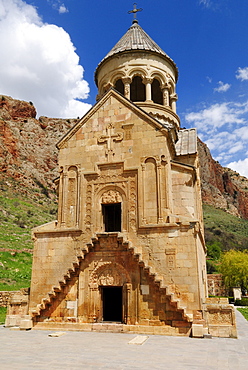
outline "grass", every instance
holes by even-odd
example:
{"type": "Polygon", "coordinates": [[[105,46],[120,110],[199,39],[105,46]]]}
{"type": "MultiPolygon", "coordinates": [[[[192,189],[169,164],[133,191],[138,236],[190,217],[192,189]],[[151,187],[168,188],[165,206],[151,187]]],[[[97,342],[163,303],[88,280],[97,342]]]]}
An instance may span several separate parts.
{"type": "Polygon", "coordinates": [[[7,308],[5,307],[0,307],[0,325],[4,324],[5,323],[5,319],[7,311],[7,308]]]}
{"type": "Polygon", "coordinates": [[[30,201],[22,198],[22,199],[5,194],[4,196],[0,194],[0,248],[23,249],[23,248],[32,249],[31,230],[35,226],[43,224],[52,220],[57,216],[54,215],[55,211],[55,205],[51,201],[51,204],[43,203],[39,204],[38,202],[30,201]]]}
{"type": "Polygon", "coordinates": [[[32,254],[27,252],[16,253],[10,252],[0,252],[0,269],[1,273],[0,284],[0,290],[18,290],[21,288],[26,288],[30,286],[31,275],[32,265],[32,254]]]}
{"type": "Polygon", "coordinates": [[[248,322],[248,307],[244,308],[240,308],[240,307],[236,309],[240,312],[241,312],[241,313],[245,318],[248,322]]]}
{"type": "Polygon", "coordinates": [[[242,219],[235,216],[229,214],[221,209],[217,209],[212,206],[207,205],[203,205],[205,232],[206,245],[209,245],[214,243],[218,243],[223,251],[234,249],[240,249],[238,250],[248,249],[248,220],[242,219]]]}
{"type": "Polygon", "coordinates": [[[13,190],[14,184],[8,189],[0,184],[0,274],[0,290],[18,290],[21,288],[25,288],[30,286],[32,259],[32,255],[33,243],[31,239],[31,231],[34,227],[56,219],[56,202],[45,195],[34,191],[32,188],[31,192],[23,191],[23,189],[13,190]]]}

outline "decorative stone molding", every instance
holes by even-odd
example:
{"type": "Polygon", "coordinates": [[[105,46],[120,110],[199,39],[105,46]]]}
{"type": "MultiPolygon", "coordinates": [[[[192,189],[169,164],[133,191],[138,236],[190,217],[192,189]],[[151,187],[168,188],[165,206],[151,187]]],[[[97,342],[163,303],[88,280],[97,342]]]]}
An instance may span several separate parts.
{"type": "Polygon", "coordinates": [[[86,191],[86,212],[85,223],[86,231],[89,235],[91,232],[91,227],[92,221],[91,217],[92,213],[92,186],[91,184],[87,184],[86,191]]]}
{"type": "Polygon", "coordinates": [[[91,174],[85,175],[88,184],[86,188],[87,189],[86,196],[86,218],[85,222],[88,228],[90,228],[92,218],[96,217],[97,229],[98,232],[102,231],[102,225],[103,227],[101,204],[122,203],[122,224],[123,230],[127,230],[128,226],[132,230],[136,230],[137,220],[137,201],[136,197],[137,191],[137,170],[131,170],[125,171],[123,167],[123,163],[119,161],[119,163],[105,164],[98,165],[98,172],[91,174]]]}

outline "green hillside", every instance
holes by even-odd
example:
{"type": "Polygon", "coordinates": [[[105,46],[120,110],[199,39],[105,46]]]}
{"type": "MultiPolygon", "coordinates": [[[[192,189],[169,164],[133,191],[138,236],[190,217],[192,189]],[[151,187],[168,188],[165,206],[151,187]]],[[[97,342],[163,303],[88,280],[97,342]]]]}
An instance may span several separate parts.
{"type": "Polygon", "coordinates": [[[204,216],[205,234],[205,238],[207,246],[214,244],[218,244],[223,252],[232,249],[240,249],[238,250],[248,249],[248,220],[242,219],[235,216],[231,215],[220,209],[215,208],[212,206],[207,205],[203,205],[204,216]]]}
{"type": "Polygon", "coordinates": [[[9,179],[7,187],[6,182],[0,184],[0,290],[15,290],[24,287],[28,287],[30,284],[32,260],[32,255],[33,243],[31,239],[31,229],[36,226],[46,223],[56,218],[56,203],[53,199],[48,198],[41,186],[29,191],[18,188],[17,183],[9,179]]]}

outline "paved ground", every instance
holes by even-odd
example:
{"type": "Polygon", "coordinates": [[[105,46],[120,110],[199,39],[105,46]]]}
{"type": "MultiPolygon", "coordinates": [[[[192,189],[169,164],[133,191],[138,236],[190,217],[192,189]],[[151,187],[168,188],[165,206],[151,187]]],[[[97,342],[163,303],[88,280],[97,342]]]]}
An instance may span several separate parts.
{"type": "Polygon", "coordinates": [[[223,369],[248,370],[248,323],[238,311],[237,313],[238,339],[225,339],[221,338],[205,339],[195,339],[182,337],[150,336],[142,346],[127,343],[137,335],[133,334],[99,333],[91,332],[67,332],[59,337],[48,337],[49,331],[14,331],[0,326],[0,370],[10,369],[14,370],[18,369],[45,369],[49,370],[58,369],[82,369],[86,370],[91,369],[126,369],[130,370],[135,369],[169,369],[175,370],[185,369],[196,370],[200,369],[209,370],[223,369]]]}

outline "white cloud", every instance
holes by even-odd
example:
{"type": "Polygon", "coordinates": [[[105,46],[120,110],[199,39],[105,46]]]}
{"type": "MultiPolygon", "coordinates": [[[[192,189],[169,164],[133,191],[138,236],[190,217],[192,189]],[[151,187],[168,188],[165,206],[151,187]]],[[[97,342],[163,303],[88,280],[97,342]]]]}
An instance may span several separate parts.
{"type": "Polygon", "coordinates": [[[210,7],[212,4],[211,0],[199,0],[199,4],[204,5],[206,7],[210,7]]]}
{"type": "Polygon", "coordinates": [[[231,86],[230,84],[226,83],[225,84],[221,81],[219,81],[218,84],[219,86],[215,88],[214,87],[214,91],[219,92],[226,92],[231,86]]]}
{"type": "Polygon", "coordinates": [[[229,149],[232,148],[233,144],[236,139],[235,135],[226,131],[220,131],[222,132],[215,133],[215,134],[208,137],[205,141],[205,142],[211,151],[215,151],[217,150],[219,155],[223,155],[224,152],[228,152],[229,149]]]}
{"type": "Polygon", "coordinates": [[[203,6],[204,8],[209,9],[213,11],[220,11],[225,5],[224,3],[223,5],[223,0],[198,0],[199,5],[203,6]]]}
{"type": "Polygon", "coordinates": [[[247,140],[248,142],[248,130],[247,126],[247,125],[240,128],[234,130],[233,133],[235,135],[239,138],[243,140],[247,140]]]}
{"type": "Polygon", "coordinates": [[[228,167],[239,173],[243,176],[247,177],[248,179],[248,157],[244,159],[228,163],[227,166],[228,167]]]}
{"type": "Polygon", "coordinates": [[[207,108],[201,110],[197,112],[192,112],[185,115],[186,121],[193,124],[202,131],[207,132],[210,130],[214,131],[224,125],[229,124],[241,124],[245,122],[245,118],[241,116],[248,111],[248,102],[241,104],[229,102],[225,102],[223,103],[218,103],[214,104],[207,108]]]}
{"type": "Polygon", "coordinates": [[[68,8],[66,8],[65,4],[60,0],[47,0],[47,1],[53,8],[53,9],[57,11],[61,14],[67,13],[69,12],[68,8]]]}
{"type": "Polygon", "coordinates": [[[58,10],[60,14],[67,13],[69,12],[67,8],[66,8],[64,4],[63,4],[61,5],[60,5],[58,10]]]}
{"type": "Polygon", "coordinates": [[[236,76],[236,78],[242,80],[240,81],[248,80],[248,67],[244,67],[246,68],[238,68],[236,76]]]}
{"type": "Polygon", "coordinates": [[[247,125],[248,117],[248,101],[242,103],[226,102],[224,103],[214,104],[206,108],[199,111],[189,113],[185,115],[185,119],[191,127],[195,125],[198,129],[198,135],[208,146],[214,158],[220,162],[223,166],[227,166],[247,177],[247,163],[245,160],[248,154],[247,150],[248,144],[248,129],[247,125]]]}
{"type": "Polygon", "coordinates": [[[229,149],[228,153],[233,154],[238,152],[242,150],[243,150],[244,146],[243,142],[239,141],[238,142],[234,142],[230,149],[229,149]]]}
{"type": "Polygon", "coordinates": [[[43,23],[37,12],[36,8],[26,3],[22,0],[0,0],[0,34],[5,36],[0,38],[0,48],[2,51],[0,61],[0,93],[11,96],[15,98],[34,102],[39,114],[54,117],[74,117],[81,116],[89,109],[90,105],[77,100],[87,98],[89,91],[88,83],[83,78],[83,68],[79,63],[79,58],[72,43],[68,34],[61,28],[55,25],[43,23]]]}

